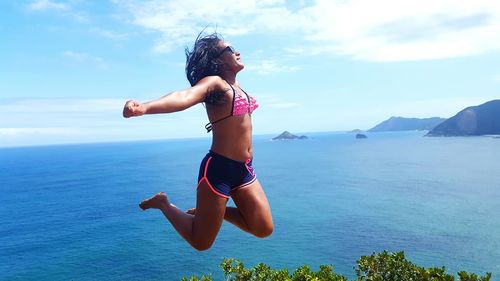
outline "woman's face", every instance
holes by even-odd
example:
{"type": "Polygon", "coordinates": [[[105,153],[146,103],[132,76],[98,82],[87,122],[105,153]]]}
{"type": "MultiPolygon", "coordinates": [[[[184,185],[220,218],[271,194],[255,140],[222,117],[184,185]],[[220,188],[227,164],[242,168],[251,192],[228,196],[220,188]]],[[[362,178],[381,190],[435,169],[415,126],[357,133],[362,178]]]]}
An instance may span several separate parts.
{"type": "Polygon", "coordinates": [[[225,67],[225,70],[237,73],[243,69],[244,65],[242,61],[240,56],[240,52],[236,51],[229,43],[220,41],[221,50],[222,50],[219,57],[223,62],[225,67]]]}

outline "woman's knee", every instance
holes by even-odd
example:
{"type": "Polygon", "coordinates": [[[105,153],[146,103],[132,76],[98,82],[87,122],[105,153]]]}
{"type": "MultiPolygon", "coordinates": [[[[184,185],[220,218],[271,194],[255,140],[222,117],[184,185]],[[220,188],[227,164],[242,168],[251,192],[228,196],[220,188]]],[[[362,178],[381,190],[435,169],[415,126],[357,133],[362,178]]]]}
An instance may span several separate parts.
{"type": "Polygon", "coordinates": [[[253,233],[256,237],[260,238],[264,238],[269,236],[273,233],[274,227],[272,223],[265,223],[258,226],[253,233]]]}
{"type": "Polygon", "coordinates": [[[209,249],[210,249],[213,244],[214,241],[194,241],[190,243],[193,248],[199,251],[205,251],[209,249]]]}

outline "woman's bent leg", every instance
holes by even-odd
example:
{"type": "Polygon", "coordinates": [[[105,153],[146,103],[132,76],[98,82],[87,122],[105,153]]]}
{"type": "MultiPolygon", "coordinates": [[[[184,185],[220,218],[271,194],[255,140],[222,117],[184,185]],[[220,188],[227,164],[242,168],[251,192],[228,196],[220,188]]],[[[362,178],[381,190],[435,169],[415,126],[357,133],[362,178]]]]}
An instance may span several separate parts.
{"type": "Polygon", "coordinates": [[[243,216],[240,211],[237,207],[231,207],[227,206],[226,209],[224,219],[234,225],[246,232],[247,232],[251,233],[251,229],[248,226],[243,216]]]}
{"type": "MultiPolygon", "coordinates": [[[[251,232],[244,219],[241,213],[238,209],[237,207],[233,207],[227,206],[225,211],[224,220],[225,220],[236,226],[244,231],[249,232],[251,232]]],[[[191,208],[186,211],[187,215],[188,214],[194,215],[196,212],[196,208],[191,208]]]]}
{"type": "Polygon", "coordinates": [[[272,234],[274,227],[270,207],[266,196],[258,180],[249,185],[236,190],[232,192],[232,198],[235,203],[237,208],[226,215],[226,220],[234,224],[244,230],[258,237],[266,237],[272,234]]]}
{"type": "MultiPolygon", "coordinates": [[[[237,207],[226,207],[224,219],[246,232],[250,233],[258,237],[266,237],[270,235],[274,228],[269,204],[266,196],[259,182],[257,181],[247,186],[239,189],[232,193],[232,197],[237,207]]],[[[186,211],[187,214],[197,214],[197,209],[193,208],[186,211]]]]}
{"type": "Polygon", "coordinates": [[[226,206],[228,199],[219,196],[213,193],[207,185],[206,181],[202,181],[199,185],[197,191],[197,196],[196,211],[195,215],[188,214],[169,203],[168,199],[164,193],[159,193],[152,197],[143,201],[139,206],[144,210],[151,208],[160,209],[164,215],[170,222],[179,234],[194,248],[201,251],[210,248],[214,241],[219,231],[223,221],[226,206]]]}

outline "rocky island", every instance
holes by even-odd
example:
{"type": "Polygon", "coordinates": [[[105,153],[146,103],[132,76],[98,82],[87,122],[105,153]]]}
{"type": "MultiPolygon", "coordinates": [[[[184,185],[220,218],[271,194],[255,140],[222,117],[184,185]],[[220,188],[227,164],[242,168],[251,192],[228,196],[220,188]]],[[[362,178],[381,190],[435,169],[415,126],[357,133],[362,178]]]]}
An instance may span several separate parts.
{"type": "Polygon", "coordinates": [[[428,132],[426,136],[467,136],[490,135],[500,135],[500,100],[493,100],[480,105],[468,107],[459,112],[454,116],[448,119],[428,132]]]}
{"type": "Polygon", "coordinates": [[[301,135],[303,136],[298,136],[294,135],[287,131],[285,131],[276,137],[272,138],[272,140],[284,140],[303,139],[307,139],[307,136],[301,135]]]}

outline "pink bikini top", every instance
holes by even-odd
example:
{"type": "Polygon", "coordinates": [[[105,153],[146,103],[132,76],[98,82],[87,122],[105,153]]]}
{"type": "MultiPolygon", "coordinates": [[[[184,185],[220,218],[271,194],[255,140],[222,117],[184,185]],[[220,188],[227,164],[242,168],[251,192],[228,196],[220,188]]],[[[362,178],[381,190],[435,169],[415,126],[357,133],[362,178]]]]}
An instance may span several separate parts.
{"type": "Polygon", "coordinates": [[[242,90],[245,96],[241,95],[237,95],[235,89],[228,83],[231,88],[233,92],[233,98],[231,110],[230,114],[227,116],[212,122],[207,123],[205,127],[207,129],[207,133],[211,131],[214,124],[230,117],[235,116],[239,116],[247,114],[251,115],[254,110],[259,106],[254,98],[250,96],[243,90],[242,90]]]}

